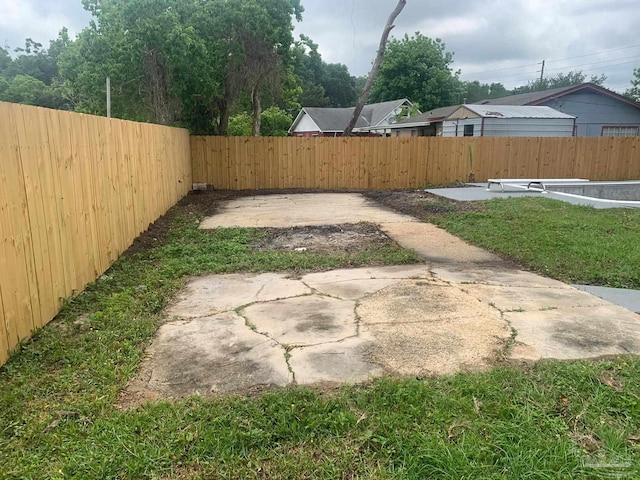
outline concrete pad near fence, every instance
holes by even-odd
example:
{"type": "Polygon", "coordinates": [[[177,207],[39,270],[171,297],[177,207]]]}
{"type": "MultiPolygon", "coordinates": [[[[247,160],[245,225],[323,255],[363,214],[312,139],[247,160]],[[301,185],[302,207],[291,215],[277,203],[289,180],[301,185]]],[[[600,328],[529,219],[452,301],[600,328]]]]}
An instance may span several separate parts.
{"type": "Polygon", "coordinates": [[[386,210],[356,194],[312,194],[308,195],[281,195],[244,198],[228,202],[218,215],[206,219],[201,226],[264,226],[268,219],[269,226],[314,225],[339,222],[352,223],[365,219],[379,223],[384,232],[406,247],[415,249],[425,260],[423,264],[334,270],[292,277],[284,273],[210,275],[188,279],[183,290],[165,311],[166,320],[151,344],[139,374],[129,384],[123,395],[141,399],[250,391],[270,386],[333,384],[363,382],[381,375],[422,377],[491,368],[497,358],[532,361],[543,359],[580,359],[622,354],[640,354],[640,316],[603,298],[555,280],[518,269],[490,253],[467,244],[435,226],[386,210]]]}
{"type": "Polygon", "coordinates": [[[320,193],[312,194],[263,195],[239,198],[224,203],[220,211],[215,215],[208,217],[201,223],[200,228],[207,229],[222,227],[264,227],[283,228],[297,226],[332,225],[346,223],[368,222],[375,223],[398,222],[416,222],[415,218],[388,210],[359,194],[341,193],[320,193]]]}

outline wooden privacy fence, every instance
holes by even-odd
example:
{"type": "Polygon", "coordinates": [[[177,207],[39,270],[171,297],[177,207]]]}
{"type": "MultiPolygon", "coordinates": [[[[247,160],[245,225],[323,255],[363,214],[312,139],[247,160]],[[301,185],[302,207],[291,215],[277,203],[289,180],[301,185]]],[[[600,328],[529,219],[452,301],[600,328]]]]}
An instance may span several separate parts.
{"type": "Polygon", "coordinates": [[[192,184],[188,134],[186,130],[5,103],[0,102],[0,365],[6,360],[9,351],[36,328],[44,325],[57,314],[64,298],[80,291],[109,267],[140,233],[190,190],[192,184]]]}
{"type": "Polygon", "coordinates": [[[560,138],[515,137],[445,138],[435,137],[389,138],[353,137],[349,138],[203,137],[191,137],[191,152],[194,182],[206,183],[218,189],[316,188],[321,189],[383,189],[408,188],[470,180],[485,181],[489,178],[552,178],[575,177],[603,180],[640,179],[640,138],[584,137],[560,138]]]}

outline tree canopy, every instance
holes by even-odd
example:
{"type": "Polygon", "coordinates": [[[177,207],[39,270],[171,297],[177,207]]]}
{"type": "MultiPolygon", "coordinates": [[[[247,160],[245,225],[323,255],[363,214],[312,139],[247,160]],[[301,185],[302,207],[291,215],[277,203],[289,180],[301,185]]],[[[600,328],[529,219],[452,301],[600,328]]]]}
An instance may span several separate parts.
{"type": "Polygon", "coordinates": [[[632,87],[625,91],[625,95],[630,98],[636,101],[640,102],[640,68],[636,68],[634,71],[634,76],[631,81],[632,87]]]}
{"type": "Polygon", "coordinates": [[[229,118],[235,105],[243,95],[248,95],[259,128],[262,95],[278,95],[287,75],[294,18],[301,19],[302,7],[298,0],[82,0],[86,8],[95,18],[61,56],[60,68],[76,110],[104,115],[105,78],[110,76],[112,85],[112,111],[114,116],[189,127],[195,133],[226,133],[229,118]]]}
{"type": "Polygon", "coordinates": [[[300,39],[295,45],[292,51],[294,74],[298,81],[301,88],[301,92],[298,101],[303,106],[326,107],[346,107],[353,106],[357,97],[356,93],[355,78],[351,76],[346,66],[342,64],[333,64],[324,62],[318,50],[318,45],[305,35],[300,35],[300,39]]]}
{"type": "Polygon", "coordinates": [[[58,65],[59,55],[70,42],[67,30],[63,28],[56,40],[51,41],[48,49],[29,38],[25,40],[25,46],[16,49],[17,56],[13,59],[6,49],[0,47],[0,100],[59,109],[69,109],[73,107],[65,97],[59,78],[58,65]]]}
{"type": "Polygon", "coordinates": [[[384,58],[370,96],[371,101],[379,102],[403,98],[407,98],[418,104],[423,111],[460,102],[463,89],[458,77],[459,73],[451,70],[450,66],[453,60],[453,53],[445,51],[445,43],[438,39],[433,40],[416,31],[414,36],[405,35],[402,39],[393,39],[389,40],[384,58]]]}
{"type": "Polygon", "coordinates": [[[518,94],[536,91],[540,91],[549,89],[579,85],[586,82],[590,82],[600,86],[602,86],[607,77],[603,74],[599,76],[593,74],[587,81],[587,75],[579,70],[563,73],[561,72],[550,77],[546,77],[533,81],[529,81],[527,85],[514,88],[512,92],[514,94],[518,94]]]}

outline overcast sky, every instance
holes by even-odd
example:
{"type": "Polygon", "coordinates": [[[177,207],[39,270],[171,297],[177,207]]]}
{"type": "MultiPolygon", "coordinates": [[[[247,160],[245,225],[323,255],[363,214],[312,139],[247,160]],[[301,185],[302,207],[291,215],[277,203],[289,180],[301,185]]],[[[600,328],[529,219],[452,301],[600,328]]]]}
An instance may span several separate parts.
{"type": "MultiPolygon", "coordinates": [[[[399,37],[419,31],[425,36],[442,38],[450,52],[454,52],[454,69],[461,69],[463,80],[478,80],[484,83],[502,82],[508,89],[539,77],[540,62],[546,59],[545,76],[574,69],[597,75],[604,73],[609,77],[604,86],[621,92],[629,87],[634,67],[640,67],[640,0],[408,0],[407,5],[398,18],[392,36],[399,37]]],[[[302,22],[296,24],[296,36],[303,32],[316,42],[325,61],[346,64],[353,75],[366,75],[371,64],[387,17],[395,6],[397,0],[301,0],[305,10],[302,22]]],[[[80,0],[0,0],[0,42],[13,48],[22,45],[27,36],[46,45],[64,25],[69,29],[72,37],[88,24],[90,16],[84,11],[80,0]]]]}

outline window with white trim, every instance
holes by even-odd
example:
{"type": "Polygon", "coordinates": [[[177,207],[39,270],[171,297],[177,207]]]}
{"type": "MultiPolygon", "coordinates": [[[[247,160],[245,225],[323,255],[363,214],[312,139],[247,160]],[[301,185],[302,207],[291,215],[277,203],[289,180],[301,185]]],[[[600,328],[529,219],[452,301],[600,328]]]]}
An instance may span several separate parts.
{"type": "Polygon", "coordinates": [[[602,136],[625,137],[640,136],[640,126],[603,126],[602,129],[602,136]]]}

